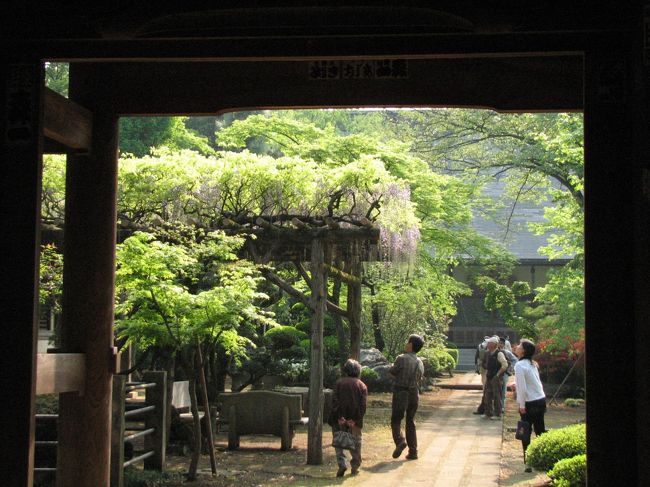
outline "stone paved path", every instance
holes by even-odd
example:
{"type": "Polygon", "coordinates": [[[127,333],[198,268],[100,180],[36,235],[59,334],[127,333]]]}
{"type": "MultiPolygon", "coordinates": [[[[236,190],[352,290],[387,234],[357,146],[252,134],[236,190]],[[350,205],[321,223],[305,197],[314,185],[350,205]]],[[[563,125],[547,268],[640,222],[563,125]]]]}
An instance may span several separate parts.
{"type": "MultiPolygon", "coordinates": [[[[363,471],[360,476],[345,483],[347,485],[372,487],[408,486],[423,485],[435,487],[498,487],[499,478],[502,434],[502,421],[492,421],[471,413],[480,401],[481,393],[476,390],[454,390],[447,401],[425,420],[416,418],[419,448],[419,459],[415,461],[404,460],[406,450],[400,459],[385,461],[363,471]]],[[[454,380],[460,384],[480,384],[480,376],[472,373],[455,375],[454,380]]]]}

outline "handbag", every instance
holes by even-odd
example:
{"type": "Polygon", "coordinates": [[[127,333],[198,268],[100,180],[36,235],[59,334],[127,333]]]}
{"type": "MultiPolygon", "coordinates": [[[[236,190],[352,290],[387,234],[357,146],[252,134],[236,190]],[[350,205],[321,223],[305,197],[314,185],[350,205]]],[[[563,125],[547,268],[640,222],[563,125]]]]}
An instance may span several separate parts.
{"type": "Polygon", "coordinates": [[[353,435],[349,431],[345,430],[338,430],[333,432],[332,446],[336,448],[348,450],[356,450],[356,444],[353,435]]]}
{"type": "Polygon", "coordinates": [[[522,441],[522,442],[526,443],[530,442],[531,432],[531,425],[528,421],[519,420],[517,424],[517,428],[515,434],[515,438],[522,441]]]}

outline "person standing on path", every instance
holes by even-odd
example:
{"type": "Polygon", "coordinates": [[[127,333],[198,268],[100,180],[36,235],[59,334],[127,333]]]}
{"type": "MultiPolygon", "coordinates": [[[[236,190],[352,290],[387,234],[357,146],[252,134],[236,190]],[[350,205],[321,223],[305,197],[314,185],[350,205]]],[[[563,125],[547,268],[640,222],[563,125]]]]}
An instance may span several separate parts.
{"type": "Polygon", "coordinates": [[[393,440],[396,446],[392,454],[392,458],[398,458],[408,445],[409,451],[406,458],[410,460],[418,459],[416,428],[414,418],[419,404],[419,383],[424,373],[424,366],[422,360],[416,355],[424,345],[424,339],[419,335],[413,334],[408,337],[403,353],[397,357],[389,372],[394,378],[392,404],[391,425],[393,440]],[[401,421],[406,416],[405,425],[406,437],[401,432],[401,421]]]}
{"type": "MultiPolygon", "coordinates": [[[[522,339],[515,350],[515,354],[520,358],[515,367],[515,379],[517,394],[517,399],[521,420],[529,423],[537,436],[546,433],[544,417],[546,410],[546,398],[539,374],[537,364],[532,360],[536,350],[534,343],[530,340],[522,339]]],[[[524,463],[527,448],[530,443],[530,437],[522,440],[522,444],[524,452],[524,463]]],[[[530,467],[526,467],[526,471],[530,472],[530,467]]]]}
{"type": "Polygon", "coordinates": [[[486,366],[485,403],[485,413],[484,417],[488,419],[499,420],[501,417],[502,406],[501,399],[503,376],[508,366],[504,353],[498,349],[499,338],[496,335],[487,339],[487,345],[488,355],[486,361],[486,366]]]}
{"type": "Polygon", "coordinates": [[[473,414],[478,415],[483,415],[485,412],[485,394],[486,372],[485,364],[486,366],[487,348],[487,341],[490,337],[485,335],[483,342],[478,345],[475,354],[475,359],[476,373],[481,375],[482,393],[481,402],[473,414]]]}
{"type": "Polygon", "coordinates": [[[504,354],[506,358],[508,363],[508,367],[503,375],[502,388],[501,398],[502,402],[501,409],[501,413],[504,414],[505,412],[505,406],[507,387],[510,377],[515,374],[514,368],[518,360],[517,356],[513,352],[508,350],[506,346],[507,339],[502,337],[499,340],[499,348],[504,354]]]}
{"type": "MultiPolygon", "coordinates": [[[[361,453],[363,418],[366,412],[368,391],[366,385],[360,380],[361,366],[356,360],[348,359],[343,367],[343,371],[346,376],[338,379],[333,389],[331,410],[328,420],[333,432],[343,429],[348,430],[353,436],[355,447],[351,452],[351,474],[356,475],[362,462],[361,453]]],[[[342,477],[347,469],[345,451],[340,448],[335,448],[338,467],[337,477],[342,477]]]]}

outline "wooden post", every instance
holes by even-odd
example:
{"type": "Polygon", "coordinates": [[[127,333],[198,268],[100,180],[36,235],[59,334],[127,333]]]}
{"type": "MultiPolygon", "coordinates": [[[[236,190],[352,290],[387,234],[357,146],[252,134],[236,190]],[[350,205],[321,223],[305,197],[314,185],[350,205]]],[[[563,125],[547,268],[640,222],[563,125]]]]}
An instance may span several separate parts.
{"type": "Polygon", "coordinates": [[[155,387],[146,389],[145,401],[147,405],[155,405],[155,410],[147,415],[145,422],[145,429],[154,428],[154,433],[145,437],[145,451],[154,450],[154,455],[144,460],[144,469],[163,471],[164,469],[166,448],[166,428],[165,424],[166,412],[166,372],[162,371],[148,371],[143,374],[144,383],[156,383],[155,387]]]}
{"type": "Polygon", "coordinates": [[[95,88],[106,82],[98,65],[72,65],[70,67],[70,97],[94,111],[92,149],[89,155],[68,155],[66,182],[66,201],[64,259],[64,280],[62,306],[61,345],[63,352],[80,352],[86,354],[86,389],[82,397],[75,393],[60,394],[59,402],[59,440],[57,472],[57,487],[104,487],[109,484],[110,474],[111,416],[112,374],[115,368],[113,344],[115,251],[116,237],[116,219],[118,117],[100,104],[109,104],[95,88]]]}
{"type": "Polygon", "coordinates": [[[354,241],[352,251],[349,259],[347,272],[357,279],[347,282],[347,306],[350,334],[350,357],[356,360],[360,359],[361,339],[361,309],[362,303],[361,299],[362,293],[360,280],[361,274],[361,265],[358,247],[358,243],[354,241]]]}
{"type": "Polygon", "coordinates": [[[0,300],[0,339],[10,346],[12,353],[5,355],[0,372],[3,395],[2,413],[5,419],[2,428],[0,475],[3,484],[12,487],[31,486],[33,481],[32,467],[34,458],[34,409],[38,320],[38,292],[42,158],[42,139],[41,135],[43,68],[39,59],[20,64],[0,64],[0,134],[2,138],[0,157],[0,219],[5,230],[0,241],[0,300]]]}
{"type": "Polygon", "coordinates": [[[123,475],[124,453],[125,415],[125,392],[127,377],[120,375],[113,375],[112,403],[112,417],[111,440],[110,487],[123,487],[124,483],[123,475]]]}
{"type": "Polygon", "coordinates": [[[207,385],[205,377],[204,366],[200,342],[197,342],[197,359],[198,371],[202,392],[202,398],[204,410],[204,421],[206,425],[206,433],[208,445],[208,449],[210,458],[212,474],[216,476],[216,462],[214,446],[214,439],[212,429],[212,424],[210,406],[207,391],[207,385]]]}
{"type": "MultiPolygon", "coordinates": [[[[585,347],[587,394],[587,470],[589,486],[641,485],[634,466],[643,459],[637,456],[638,447],[635,443],[644,430],[637,421],[636,400],[639,394],[635,384],[635,360],[631,354],[636,344],[635,315],[635,275],[642,268],[632,258],[637,237],[634,233],[636,196],[640,191],[639,163],[634,154],[634,114],[639,108],[632,97],[633,76],[631,66],[634,61],[632,51],[587,52],[585,56],[585,315],[586,322],[585,347]],[[612,334],[629,339],[632,347],[629,354],[609,353],[613,342],[612,334]],[[612,420],[612,404],[616,404],[616,421],[612,420]]],[[[646,416],[644,405],[639,414],[646,416]]]]}
{"type": "Polygon", "coordinates": [[[323,326],[326,309],[327,293],[327,272],[324,265],[325,255],[324,241],[315,238],[312,242],[311,255],[311,268],[312,272],[311,289],[311,305],[312,309],[311,326],[311,360],[309,396],[308,450],[307,463],[311,465],[319,465],[323,463],[322,449],[323,403],[323,370],[324,366],[323,333],[323,326]]]}

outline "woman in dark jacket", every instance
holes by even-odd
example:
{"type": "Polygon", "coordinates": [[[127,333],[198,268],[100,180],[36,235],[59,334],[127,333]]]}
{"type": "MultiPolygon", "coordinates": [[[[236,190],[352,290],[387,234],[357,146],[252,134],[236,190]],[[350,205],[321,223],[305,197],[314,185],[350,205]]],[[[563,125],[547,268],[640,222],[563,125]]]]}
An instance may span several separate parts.
{"type": "MultiPolygon", "coordinates": [[[[366,412],[367,398],[367,387],[359,378],[361,370],[361,365],[353,359],[348,359],[344,365],[343,370],[345,376],[340,378],[336,383],[333,390],[331,412],[328,420],[333,432],[344,429],[349,430],[355,441],[355,449],[351,451],[351,475],[357,475],[361,462],[361,449],[363,418],[366,412]]],[[[335,448],[338,466],[337,477],[342,477],[347,469],[345,454],[343,449],[335,448]]]]}

